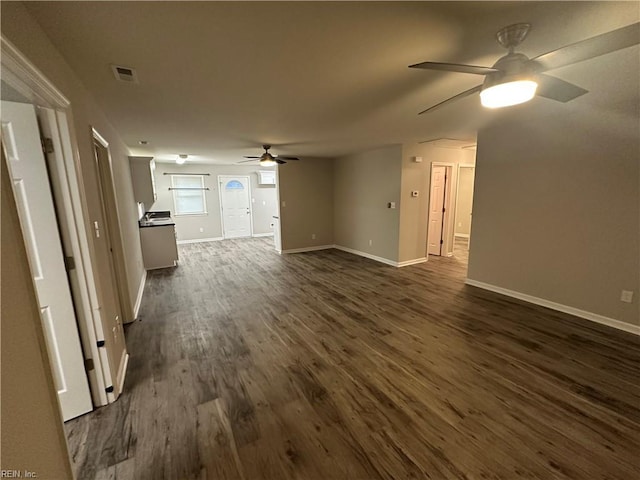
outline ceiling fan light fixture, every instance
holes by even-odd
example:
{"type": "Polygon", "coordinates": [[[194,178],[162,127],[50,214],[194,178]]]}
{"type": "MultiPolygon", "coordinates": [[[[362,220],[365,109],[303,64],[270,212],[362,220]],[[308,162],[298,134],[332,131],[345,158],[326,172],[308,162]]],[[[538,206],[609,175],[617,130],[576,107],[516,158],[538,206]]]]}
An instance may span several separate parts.
{"type": "Polygon", "coordinates": [[[185,163],[188,156],[187,154],[180,154],[176,160],[176,164],[181,165],[185,163]]]}
{"type": "Polygon", "coordinates": [[[268,158],[261,158],[259,162],[260,166],[268,167],[277,165],[277,163],[274,159],[268,158]]]}
{"type": "Polygon", "coordinates": [[[500,108],[520,104],[529,101],[535,96],[538,84],[534,81],[530,79],[518,80],[501,83],[485,88],[480,92],[481,104],[487,108],[500,108]]]}

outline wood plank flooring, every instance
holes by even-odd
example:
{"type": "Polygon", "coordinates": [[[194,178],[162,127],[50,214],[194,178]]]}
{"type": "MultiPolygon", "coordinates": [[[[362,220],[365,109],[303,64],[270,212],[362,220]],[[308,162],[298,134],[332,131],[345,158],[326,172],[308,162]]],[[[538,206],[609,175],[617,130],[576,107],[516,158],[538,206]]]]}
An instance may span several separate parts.
{"type": "Polygon", "coordinates": [[[117,402],[65,424],[77,479],[275,479],[327,480],[332,479],[640,479],[640,354],[638,337],[464,285],[464,254],[453,258],[431,257],[427,263],[398,269],[335,250],[280,256],[273,251],[270,239],[257,238],[180,246],[180,267],[149,272],[139,320],[125,330],[131,357],[123,395],[117,402]]]}

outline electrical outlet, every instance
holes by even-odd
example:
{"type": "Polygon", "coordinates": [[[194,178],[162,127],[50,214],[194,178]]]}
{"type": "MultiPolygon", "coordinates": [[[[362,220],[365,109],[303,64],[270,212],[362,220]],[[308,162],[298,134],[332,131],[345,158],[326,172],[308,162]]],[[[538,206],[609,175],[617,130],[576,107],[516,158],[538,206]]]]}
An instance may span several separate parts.
{"type": "Polygon", "coordinates": [[[622,290],[620,300],[623,302],[628,303],[632,303],[633,295],[634,292],[632,291],[622,290]]]}
{"type": "Polygon", "coordinates": [[[372,246],[373,242],[371,239],[370,239],[368,243],[369,243],[369,246],[372,246]]]}
{"type": "Polygon", "coordinates": [[[314,232],[311,236],[311,239],[314,240],[316,239],[316,235],[314,232]]]}
{"type": "Polygon", "coordinates": [[[202,227],[200,227],[199,230],[200,233],[203,233],[204,232],[204,228],[202,227]]]}
{"type": "Polygon", "coordinates": [[[286,207],[286,201],[282,201],[281,204],[282,207],[286,207]]]}

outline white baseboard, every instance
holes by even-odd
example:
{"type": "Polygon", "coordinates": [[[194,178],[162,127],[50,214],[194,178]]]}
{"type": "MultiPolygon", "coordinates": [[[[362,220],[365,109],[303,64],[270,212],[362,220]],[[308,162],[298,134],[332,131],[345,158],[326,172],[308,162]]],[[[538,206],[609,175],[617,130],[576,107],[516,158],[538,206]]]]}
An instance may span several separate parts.
{"type": "Polygon", "coordinates": [[[418,258],[401,262],[397,262],[396,266],[399,267],[403,267],[418,264],[427,262],[427,257],[421,257],[423,258],[418,258]]]}
{"type": "Polygon", "coordinates": [[[138,318],[139,314],[139,311],[141,304],[143,296],[145,284],[146,284],[147,272],[146,270],[143,270],[143,274],[140,282],[138,291],[134,308],[134,320],[138,318]]]}
{"type": "Polygon", "coordinates": [[[274,235],[274,233],[272,232],[269,232],[265,233],[254,234],[251,236],[255,238],[258,237],[273,237],[274,235]]]}
{"type": "Polygon", "coordinates": [[[315,251],[324,250],[334,248],[334,245],[323,245],[321,246],[314,246],[294,249],[290,249],[278,251],[278,253],[288,254],[295,253],[301,253],[315,251]]]}
{"type": "Polygon", "coordinates": [[[628,332],[636,335],[640,335],[640,326],[631,324],[597,314],[561,304],[537,297],[478,281],[466,278],[465,282],[466,284],[514,298],[527,302],[565,313],[597,323],[628,332]]]}
{"type": "Polygon", "coordinates": [[[455,233],[454,235],[455,237],[466,238],[466,239],[470,238],[470,236],[469,234],[455,233]]]}
{"type": "Polygon", "coordinates": [[[119,396],[122,393],[128,364],[129,358],[129,354],[124,349],[120,364],[117,376],[117,385],[118,389],[117,391],[119,396]]]}
{"type": "Polygon", "coordinates": [[[350,253],[360,256],[392,266],[398,267],[398,262],[364,252],[338,245],[334,245],[333,248],[350,253]]]}
{"type": "Polygon", "coordinates": [[[175,243],[179,244],[177,245],[186,244],[201,243],[205,242],[220,241],[224,239],[224,237],[215,237],[211,238],[192,239],[188,240],[179,240],[175,243]]]}
{"type": "Polygon", "coordinates": [[[336,249],[367,258],[384,264],[396,267],[403,267],[416,264],[423,263],[427,261],[426,257],[419,258],[401,262],[398,262],[364,252],[338,245],[323,245],[321,246],[316,246],[278,251],[278,253],[284,254],[295,253],[302,253],[306,252],[330,249],[336,249]]]}

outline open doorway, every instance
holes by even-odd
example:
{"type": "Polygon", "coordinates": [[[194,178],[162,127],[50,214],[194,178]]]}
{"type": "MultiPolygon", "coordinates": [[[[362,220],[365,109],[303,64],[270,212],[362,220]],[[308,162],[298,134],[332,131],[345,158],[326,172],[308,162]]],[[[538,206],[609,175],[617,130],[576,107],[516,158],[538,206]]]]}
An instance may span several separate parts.
{"type": "Polygon", "coordinates": [[[471,230],[475,169],[475,165],[467,165],[459,164],[456,198],[454,235],[454,256],[458,257],[468,263],[468,255],[471,238],[471,230]]]}

